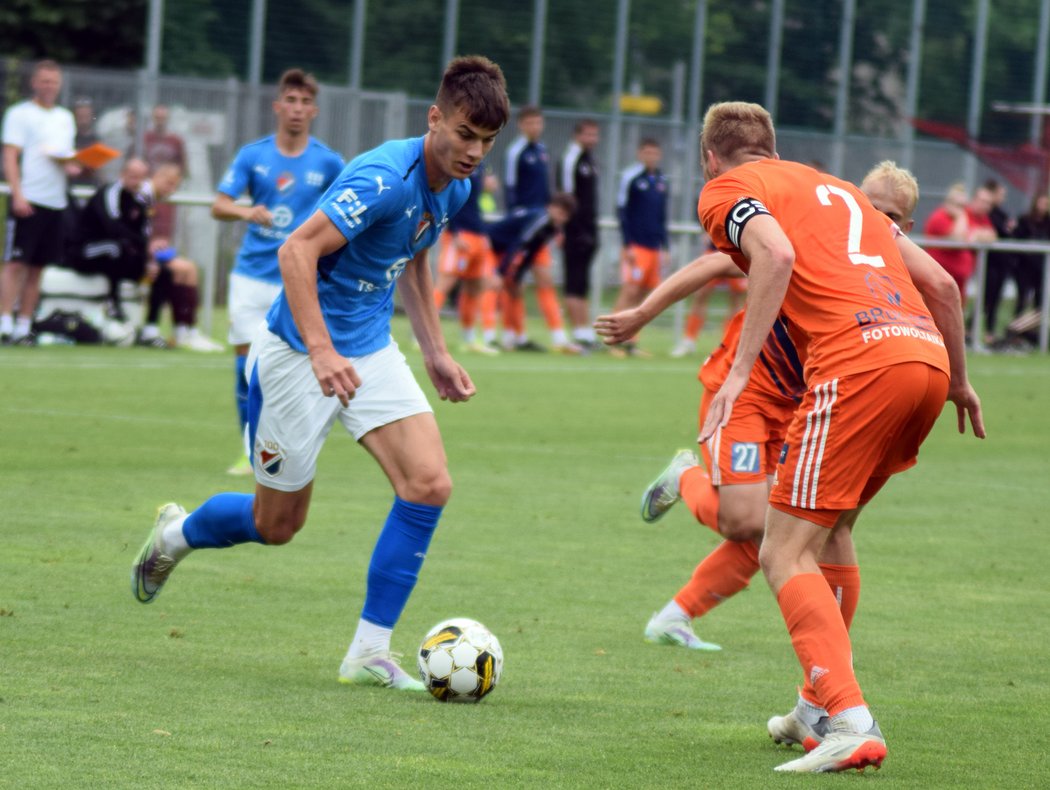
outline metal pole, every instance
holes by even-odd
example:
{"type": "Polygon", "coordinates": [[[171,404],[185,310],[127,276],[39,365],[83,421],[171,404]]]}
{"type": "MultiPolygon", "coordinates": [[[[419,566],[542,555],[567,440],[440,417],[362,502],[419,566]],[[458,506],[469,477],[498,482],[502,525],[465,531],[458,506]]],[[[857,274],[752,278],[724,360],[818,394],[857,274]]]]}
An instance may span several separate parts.
{"type": "Polygon", "coordinates": [[[904,128],[904,146],[900,164],[907,169],[912,169],[914,158],[915,130],[913,123],[918,110],[919,83],[921,68],[922,46],[926,9],[926,0],[913,0],[912,21],[909,50],[905,106],[906,122],[904,128]]]}
{"type": "Polygon", "coordinates": [[[353,0],[354,4],[352,26],[349,80],[349,89],[348,149],[347,153],[349,159],[356,155],[360,150],[361,129],[360,96],[362,81],[364,38],[366,23],[366,12],[367,0],[353,0]]]}
{"type": "Polygon", "coordinates": [[[547,10],[547,0],[534,0],[534,13],[529,83],[528,102],[534,105],[540,105],[542,98],[542,76],[547,10]]]}
{"type": "MultiPolygon", "coordinates": [[[[970,92],[967,127],[968,136],[972,139],[979,138],[984,83],[989,11],[989,0],[976,0],[977,8],[974,35],[974,46],[971,71],[970,92]]],[[[968,189],[972,190],[976,182],[977,160],[973,154],[968,154],[965,163],[965,178],[968,189]]],[[[983,282],[978,285],[983,288],[983,282]]]]}
{"type": "Polygon", "coordinates": [[[856,4],[856,0],[846,0],[843,4],[843,14],[840,29],[838,79],[835,108],[833,136],[834,142],[832,154],[831,173],[844,178],[845,150],[853,44],[856,4]]]}
{"type": "Polygon", "coordinates": [[[264,45],[266,9],[266,0],[252,0],[249,47],[249,59],[248,80],[251,85],[256,86],[260,85],[262,80],[262,64],[264,45]]]}
{"type": "Polygon", "coordinates": [[[442,70],[450,62],[455,55],[457,43],[457,28],[459,12],[459,0],[446,0],[445,13],[445,24],[442,54],[442,70]]]}
{"type": "Polygon", "coordinates": [[[147,39],[145,68],[148,74],[155,77],[160,72],[164,7],[164,0],[149,0],[147,23],[147,39]]]}
{"type": "MultiPolygon", "coordinates": [[[[1047,49],[1050,44],[1050,0],[1041,0],[1038,35],[1033,80],[1033,103],[1038,106],[1044,104],[1046,100],[1047,49]]],[[[1033,112],[1030,123],[1030,142],[1034,145],[1040,145],[1042,126],[1045,120],[1045,116],[1033,112]]]]}
{"type": "Polygon", "coordinates": [[[1040,323],[1038,339],[1040,352],[1046,353],[1050,347],[1050,254],[1044,257],[1042,276],[1043,287],[1042,292],[1042,301],[1040,307],[1040,323]]]}
{"type": "Polygon", "coordinates": [[[769,38],[769,47],[767,59],[767,73],[765,91],[764,106],[776,122],[779,84],[785,0],[773,0],[771,11],[769,38]]]}
{"type": "MultiPolygon", "coordinates": [[[[630,9],[630,0],[618,0],[616,33],[612,79],[612,107],[610,119],[609,142],[606,151],[603,197],[604,209],[602,214],[615,216],[615,197],[619,179],[619,159],[622,135],[622,112],[620,106],[620,99],[623,94],[625,78],[627,38],[630,9]]],[[[605,270],[604,262],[608,256],[601,256],[592,282],[591,309],[593,314],[600,306],[605,270]]],[[[615,244],[615,249],[619,250],[619,244],[615,244]]]]}
{"type": "Polygon", "coordinates": [[[689,89],[687,105],[687,143],[685,153],[685,177],[683,181],[684,186],[680,199],[682,221],[696,221],[695,212],[697,195],[694,187],[698,177],[699,138],[701,115],[707,8],[707,0],[697,0],[694,20],[693,39],[689,76],[689,89]]]}
{"type": "Polygon", "coordinates": [[[367,0],[353,0],[353,13],[351,37],[351,48],[349,70],[349,87],[355,91],[360,91],[362,83],[362,75],[364,40],[367,0]]]}
{"type": "Polygon", "coordinates": [[[973,312],[971,317],[970,338],[970,349],[981,352],[986,350],[983,339],[984,297],[984,284],[986,280],[988,248],[982,247],[977,250],[977,265],[972,280],[977,286],[971,305],[973,312]]]}

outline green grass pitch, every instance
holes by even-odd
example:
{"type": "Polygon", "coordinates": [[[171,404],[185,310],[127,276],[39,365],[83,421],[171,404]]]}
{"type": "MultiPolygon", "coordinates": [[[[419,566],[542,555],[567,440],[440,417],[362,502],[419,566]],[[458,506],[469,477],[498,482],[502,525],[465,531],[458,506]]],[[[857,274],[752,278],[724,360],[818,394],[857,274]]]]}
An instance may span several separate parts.
{"type": "MultiPolygon", "coordinates": [[[[656,526],[643,525],[636,512],[640,491],[674,452],[694,439],[698,358],[670,360],[670,330],[660,325],[645,337],[658,356],[650,360],[523,355],[463,359],[480,390],[471,404],[435,404],[456,488],[393,643],[410,666],[423,633],[451,615],[479,618],[499,636],[507,658],[502,684],[478,706],[445,706],[424,697],[338,685],[336,673],[360,611],[368,556],[393,495],[372,459],[337,429],[322,454],[309,524],[289,547],[200,551],[180,566],[157,603],[142,607],[129,594],[128,572],[159,504],[174,499],[190,509],[220,490],[250,490],[250,483],[223,474],[237,452],[230,357],[133,349],[51,347],[0,352],[0,788],[668,787],[747,788],[860,782],[886,788],[1045,788],[1050,727],[1050,588],[1048,533],[1050,361],[1043,357],[973,357],[971,375],[987,409],[988,440],[958,436],[947,412],[924,447],[918,467],[892,480],[861,519],[855,534],[865,583],[853,632],[857,674],[890,744],[881,772],[824,778],[773,775],[772,768],[793,754],[768,740],[764,721],[792,706],[799,671],[775,603],[762,579],[697,624],[702,637],[725,646],[721,654],[693,654],[642,642],[644,623],[678,588],[717,539],[678,508],[656,526]]],[[[419,352],[406,352],[422,381],[419,352]]]]}

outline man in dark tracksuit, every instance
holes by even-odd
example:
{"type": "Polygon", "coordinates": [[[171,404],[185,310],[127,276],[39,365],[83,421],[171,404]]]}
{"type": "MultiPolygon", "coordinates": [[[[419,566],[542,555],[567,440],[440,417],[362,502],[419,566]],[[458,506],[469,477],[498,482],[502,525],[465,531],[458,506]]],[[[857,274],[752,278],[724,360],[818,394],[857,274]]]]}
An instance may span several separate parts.
{"type": "Polygon", "coordinates": [[[75,229],[67,249],[67,266],[85,274],[103,274],[109,282],[109,303],[107,311],[112,318],[124,320],[119,294],[120,280],[138,281],[144,277],[148,260],[149,207],[142,193],[142,189],[148,175],[148,168],[143,160],[132,158],[125,165],[118,180],[99,188],[79,212],[75,224],[75,229]]]}
{"type": "Polygon", "coordinates": [[[577,209],[564,231],[564,268],[565,280],[563,290],[574,341],[586,349],[592,350],[599,345],[590,320],[587,298],[590,284],[590,267],[598,245],[597,211],[598,207],[598,170],[592,154],[599,141],[599,127],[594,119],[582,119],[575,124],[573,140],[566,149],[556,172],[558,189],[576,197],[577,209]]]}

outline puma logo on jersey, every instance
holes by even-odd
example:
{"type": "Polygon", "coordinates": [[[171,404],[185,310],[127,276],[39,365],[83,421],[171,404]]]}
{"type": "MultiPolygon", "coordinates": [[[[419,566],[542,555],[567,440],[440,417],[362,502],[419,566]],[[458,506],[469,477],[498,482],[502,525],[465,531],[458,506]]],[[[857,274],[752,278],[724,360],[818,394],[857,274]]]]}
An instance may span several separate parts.
{"type": "Polygon", "coordinates": [[[388,190],[392,189],[392,188],[383,184],[383,180],[382,176],[376,176],[375,179],[377,183],[377,196],[382,194],[382,192],[388,190]]]}

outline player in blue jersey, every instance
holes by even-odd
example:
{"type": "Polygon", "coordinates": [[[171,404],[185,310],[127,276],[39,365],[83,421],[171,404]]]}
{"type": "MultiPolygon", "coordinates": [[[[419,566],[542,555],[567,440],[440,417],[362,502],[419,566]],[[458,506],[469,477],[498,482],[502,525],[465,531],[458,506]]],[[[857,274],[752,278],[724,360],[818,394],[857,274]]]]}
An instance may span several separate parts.
{"type": "MultiPolygon", "coordinates": [[[[273,109],[277,122],[277,132],[247,145],[240,150],[218,186],[218,193],[212,206],[212,217],[226,221],[245,221],[249,223],[230,277],[228,290],[229,340],[235,351],[235,395],[242,436],[247,420],[248,384],[245,369],[249,345],[281,287],[277,250],[293,231],[312,214],[318,200],[343,169],[343,158],[310,135],[310,126],[317,113],[318,84],[313,76],[298,69],[290,69],[281,76],[273,109]],[[245,193],[252,200],[249,206],[238,205],[235,201],[245,193]]],[[[232,474],[251,474],[252,468],[246,453],[228,471],[232,474]]]]}
{"type": "Polygon", "coordinates": [[[255,494],[225,493],[214,496],[189,514],[173,503],[164,506],[132,570],[132,592],[143,604],[154,600],[177,563],[194,549],[227,547],[248,542],[277,545],[289,542],[306,522],[317,456],[331,427],[338,421],[376,459],[392,485],[395,499],[372,554],[362,615],[338,677],[342,682],[376,684],[396,689],[423,690],[422,684],[402,670],[390,652],[391,632],[409,598],[451,487],[444,448],[432,410],[390,334],[394,286],[399,283],[401,300],[421,349],[427,372],[441,399],[463,402],[476,392],[471,379],[447,352],[434,304],[427,249],[469,196],[469,177],[491,147],[510,112],[502,70],[484,57],[455,58],[446,70],[435,101],[428,111],[428,133],[422,137],[389,142],[354,159],[322,198],[317,209],[278,250],[284,288],[269,311],[267,329],[256,336],[249,355],[249,427],[256,484],[255,494]]]}

